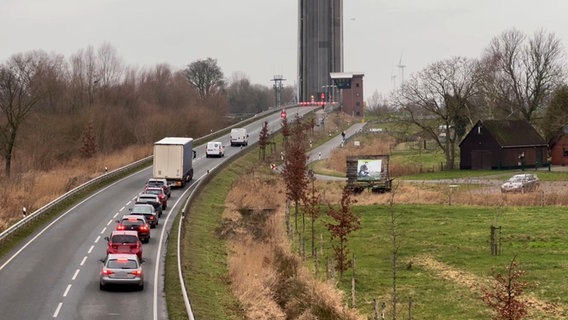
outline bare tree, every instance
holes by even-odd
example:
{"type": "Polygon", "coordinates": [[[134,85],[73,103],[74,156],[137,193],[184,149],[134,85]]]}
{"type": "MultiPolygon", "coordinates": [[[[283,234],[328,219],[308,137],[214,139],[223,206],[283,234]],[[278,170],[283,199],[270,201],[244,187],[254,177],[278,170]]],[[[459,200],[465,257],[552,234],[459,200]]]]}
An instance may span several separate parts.
{"type": "Polygon", "coordinates": [[[0,123],[0,149],[5,161],[5,172],[8,177],[11,171],[11,163],[17,135],[19,128],[32,109],[45,95],[45,90],[41,81],[40,82],[42,72],[47,69],[48,61],[45,60],[45,55],[38,52],[32,52],[25,54],[18,54],[11,57],[6,64],[0,66],[0,110],[1,114],[0,123]]]}
{"type": "Polygon", "coordinates": [[[548,141],[556,136],[562,128],[568,124],[568,85],[562,85],[553,91],[550,101],[540,125],[547,141],[548,141]]]}
{"type": "Polygon", "coordinates": [[[379,93],[376,89],[367,102],[367,112],[372,115],[379,117],[384,117],[394,109],[390,106],[388,100],[381,95],[379,93]]]}
{"type": "Polygon", "coordinates": [[[217,59],[207,58],[193,62],[185,69],[185,74],[188,81],[191,85],[195,87],[202,99],[207,99],[214,93],[224,85],[223,78],[224,77],[220,67],[217,64],[217,59]]]}
{"type": "Polygon", "coordinates": [[[124,68],[122,60],[118,55],[117,50],[113,46],[108,43],[104,43],[104,44],[100,46],[97,52],[98,64],[98,71],[97,73],[99,77],[98,83],[103,89],[108,88],[112,86],[116,86],[120,81],[124,73],[124,68]]]}
{"type": "Polygon", "coordinates": [[[93,105],[95,101],[95,88],[100,81],[100,76],[96,57],[93,46],[89,46],[86,50],[80,50],[70,58],[71,62],[71,74],[72,94],[75,99],[74,105],[77,105],[80,109],[84,103],[84,96],[86,93],[88,105],[93,105]]]}
{"type": "Polygon", "coordinates": [[[547,99],[554,88],[562,81],[564,76],[562,63],[564,55],[560,40],[552,33],[547,33],[543,30],[536,31],[531,39],[518,30],[511,29],[494,38],[486,50],[485,61],[489,61],[494,68],[491,72],[486,85],[488,94],[498,95],[492,99],[499,102],[499,107],[504,108],[505,116],[510,117],[522,118],[533,123],[533,118],[545,108],[547,99]]]}
{"type": "Polygon", "coordinates": [[[272,92],[270,88],[262,85],[252,85],[249,80],[244,74],[237,73],[232,75],[232,79],[225,90],[228,99],[230,111],[233,113],[258,113],[267,109],[272,102],[272,92]]]}
{"type": "Polygon", "coordinates": [[[436,142],[445,154],[447,167],[453,170],[455,162],[456,143],[465,133],[467,124],[473,124],[476,112],[470,100],[475,96],[481,76],[477,61],[463,57],[455,57],[450,59],[434,63],[415,75],[402,86],[395,96],[397,102],[406,114],[408,121],[418,126],[426,134],[436,142]]]}

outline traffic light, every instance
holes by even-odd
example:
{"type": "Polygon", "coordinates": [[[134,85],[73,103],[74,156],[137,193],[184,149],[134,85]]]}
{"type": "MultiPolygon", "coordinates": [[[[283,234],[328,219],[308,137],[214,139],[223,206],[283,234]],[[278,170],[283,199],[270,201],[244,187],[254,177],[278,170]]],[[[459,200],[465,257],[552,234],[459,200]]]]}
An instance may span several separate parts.
{"type": "Polygon", "coordinates": [[[323,92],[321,92],[320,99],[320,101],[324,102],[325,100],[325,93],[323,92]]]}

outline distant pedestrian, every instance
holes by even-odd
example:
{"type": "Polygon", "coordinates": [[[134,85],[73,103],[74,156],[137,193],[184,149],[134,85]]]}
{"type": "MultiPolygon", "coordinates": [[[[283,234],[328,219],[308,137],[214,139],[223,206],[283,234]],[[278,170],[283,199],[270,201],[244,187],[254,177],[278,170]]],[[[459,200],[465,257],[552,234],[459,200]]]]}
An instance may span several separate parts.
{"type": "Polygon", "coordinates": [[[23,217],[24,219],[27,215],[27,210],[25,206],[24,206],[22,210],[23,217]]]}
{"type": "Polygon", "coordinates": [[[342,131],[341,136],[342,134],[342,140],[345,141],[345,137],[346,135],[345,131],[342,131]]]}
{"type": "Polygon", "coordinates": [[[282,152],[280,153],[281,159],[282,162],[284,159],[284,152],[282,152]]]}
{"type": "Polygon", "coordinates": [[[318,160],[321,160],[321,157],[322,155],[320,151],[318,154],[318,160]]]}

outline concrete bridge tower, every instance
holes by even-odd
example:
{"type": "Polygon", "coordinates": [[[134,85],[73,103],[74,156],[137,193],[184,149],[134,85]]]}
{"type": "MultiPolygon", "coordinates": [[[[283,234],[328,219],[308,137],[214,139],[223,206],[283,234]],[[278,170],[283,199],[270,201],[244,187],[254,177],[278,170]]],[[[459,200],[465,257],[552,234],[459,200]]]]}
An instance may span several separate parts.
{"type": "Polygon", "coordinates": [[[329,90],[336,90],[332,84],[330,73],[343,71],[343,0],[299,0],[299,7],[298,68],[299,101],[303,102],[312,100],[320,101],[323,93],[326,100],[333,95],[329,90]]]}

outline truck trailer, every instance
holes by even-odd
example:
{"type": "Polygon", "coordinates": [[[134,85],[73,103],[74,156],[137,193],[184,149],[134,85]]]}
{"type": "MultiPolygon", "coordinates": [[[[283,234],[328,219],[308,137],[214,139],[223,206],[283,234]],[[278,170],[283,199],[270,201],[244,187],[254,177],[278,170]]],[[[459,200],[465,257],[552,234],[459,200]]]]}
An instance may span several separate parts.
{"type": "Polygon", "coordinates": [[[196,156],[195,152],[192,147],[193,138],[184,137],[166,137],[154,143],[153,172],[153,177],[159,179],[166,179],[169,185],[175,187],[184,187],[186,182],[192,181],[194,169],[193,171],[192,161],[196,156]]]}

